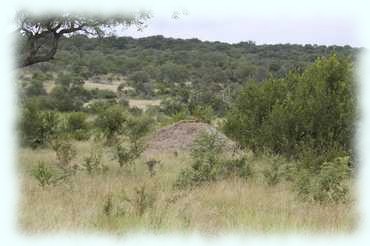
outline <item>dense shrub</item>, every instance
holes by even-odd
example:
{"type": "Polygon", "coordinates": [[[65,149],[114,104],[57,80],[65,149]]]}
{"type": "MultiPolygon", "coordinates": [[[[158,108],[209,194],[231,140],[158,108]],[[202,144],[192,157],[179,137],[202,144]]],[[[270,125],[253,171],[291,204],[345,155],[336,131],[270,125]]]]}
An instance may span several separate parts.
{"type": "Polygon", "coordinates": [[[130,142],[133,146],[134,152],[135,150],[138,154],[142,151],[142,138],[149,133],[153,124],[153,119],[145,115],[140,115],[136,116],[131,116],[126,119],[124,126],[124,134],[129,138],[130,142]]]}
{"type": "MultiPolygon", "coordinates": [[[[116,101],[111,99],[93,99],[83,105],[83,109],[86,113],[87,112],[95,114],[99,114],[103,112],[105,110],[115,105],[116,105],[116,101]]],[[[122,104],[121,106],[123,106],[122,104]]]]}
{"type": "Polygon", "coordinates": [[[99,113],[95,121],[96,126],[103,134],[105,136],[108,143],[112,143],[116,140],[119,135],[123,133],[124,125],[124,124],[127,120],[126,112],[118,105],[114,105],[99,113]]]}
{"type": "Polygon", "coordinates": [[[271,160],[269,164],[262,172],[262,173],[267,184],[270,186],[276,185],[281,179],[282,177],[282,163],[277,160],[277,158],[271,158],[271,160]]]}
{"type": "Polygon", "coordinates": [[[90,91],[91,98],[100,99],[112,99],[116,98],[116,93],[110,90],[104,89],[100,89],[94,88],[94,89],[90,91]]]}
{"type": "Polygon", "coordinates": [[[69,140],[68,138],[59,136],[50,141],[51,146],[55,152],[58,161],[57,163],[60,168],[64,170],[67,170],[71,168],[71,163],[72,159],[76,156],[77,153],[75,148],[69,140]]]}
{"type": "Polygon", "coordinates": [[[126,166],[127,167],[131,165],[134,160],[138,158],[141,153],[140,151],[134,148],[130,144],[129,146],[121,144],[118,144],[115,148],[115,152],[114,154],[115,156],[118,161],[120,167],[122,167],[126,166]]]}
{"type": "Polygon", "coordinates": [[[226,178],[232,176],[238,176],[244,179],[246,179],[251,176],[252,172],[250,167],[247,162],[245,157],[242,156],[238,158],[227,157],[223,150],[224,141],[217,132],[209,133],[205,131],[199,135],[199,136],[194,142],[191,152],[193,162],[191,167],[181,171],[175,183],[175,187],[182,188],[199,185],[204,183],[226,178]]]}
{"type": "Polygon", "coordinates": [[[68,74],[60,74],[56,81],[56,85],[50,93],[51,98],[53,102],[54,109],[61,111],[78,111],[82,109],[83,104],[89,100],[91,96],[89,91],[85,90],[83,86],[84,82],[80,76],[76,74],[66,73],[68,74]]]}
{"type": "Polygon", "coordinates": [[[66,132],[70,134],[77,140],[84,140],[88,139],[89,135],[88,133],[89,127],[89,126],[86,120],[87,120],[87,116],[85,113],[81,112],[72,112],[67,115],[66,120],[66,132]]]}
{"type": "Polygon", "coordinates": [[[318,174],[312,172],[312,171],[305,169],[300,170],[298,173],[295,187],[297,191],[299,196],[304,199],[322,202],[344,202],[348,200],[349,192],[349,178],[351,174],[350,164],[349,156],[343,157],[338,157],[331,161],[327,161],[322,164],[318,174]]]}
{"type": "Polygon", "coordinates": [[[22,144],[34,148],[45,145],[51,137],[57,133],[59,129],[58,122],[59,118],[56,112],[50,111],[40,111],[38,104],[31,100],[25,105],[22,111],[22,115],[20,121],[20,127],[22,144]]]}
{"type": "Polygon", "coordinates": [[[166,98],[162,100],[160,104],[160,111],[168,115],[174,115],[177,113],[187,111],[187,105],[182,102],[180,101],[182,100],[178,100],[175,98],[166,98]]]}
{"type": "Polygon", "coordinates": [[[245,156],[241,156],[237,158],[235,157],[231,159],[227,159],[223,160],[220,173],[219,176],[224,178],[232,176],[236,176],[241,178],[245,180],[252,176],[253,173],[250,165],[247,161],[246,157],[245,156]]]}
{"type": "Polygon", "coordinates": [[[47,94],[42,81],[38,80],[31,80],[29,84],[25,89],[25,96],[29,97],[36,96],[40,96],[45,95],[47,94]]]}
{"type": "Polygon", "coordinates": [[[355,111],[355,97],[353,88],[352,65],[345,59],[333,55],[327,58],[319,59],[301,74],[292,72],[285,79],[270,79],[259,84],[248,84],[240,93],[227,117],[225,128],[227,135],[238,141],[242,146],[250,148],[255,151],[262,151],[266,148],[278,154],[299,159],[309,158],[311,163],[305,163],[317,169],[322,163],[336,156],[351,152],[351,143],[354,129],[355,111]]]}
{"type": "Polygon", "coordinates": [[[91,174],[95,172],[102,171],[104,172],[107,171],[107,167],[102,164],[102,154],[103,156],[102,148],[100,147],[95,147],[91,149],[89,155],[84,158],[84,161],[82,165],[84,167],[88,174],[91,174]]]}
{"type": "Polygon", "coordinates": [[[214,113],[212,107],[208,106],[197,106],[191,111],[192,116],[201,121],[207,123],[211,123],[211,122],[214,117],[214,113]]]}

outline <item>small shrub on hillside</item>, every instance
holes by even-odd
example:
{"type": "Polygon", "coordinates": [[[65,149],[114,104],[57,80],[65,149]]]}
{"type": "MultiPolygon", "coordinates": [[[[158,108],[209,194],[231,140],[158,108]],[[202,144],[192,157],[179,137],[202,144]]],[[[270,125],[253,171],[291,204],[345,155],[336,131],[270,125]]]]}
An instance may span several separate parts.
{"type": "Polygon", "coordinates": [[[100,113],[99,113],[95,123],[98,129],[102,132],[106,139],[109,144],[113,144],[117,139],[118,135],[122,134],[124,127],[124,123],[126,122],[127,118],[125,111],[119,106],[112,106],[100,113]]]}
{"type": "Polygon", "coordinates": [[[135,151],[139,156],[143,149],[142,142],[142,138],[148,134],[150,130],[153,123],[153,120],[149,117],[145,115],[141,115],[139,116],[134,116],[128,117],[125,123],[124,131],[125,135],[129,138],[130,142],[132,145],[133,151],[135,151]]]}
{"type": "Polygon", "coordinates": [[[349,191],[349,179],[351,171],[349,167],[349,157],[348,156],[344,157],[338,157],[331,161],[324,162],[321,167],[320,171],[316,174],[309,170],[305,169],[299,171],[296,183],[296,188],[300,197],[304,199],[322,202],[344,202],[348,199],[349,191]]]}
{"type": "Polygon", "coordinates": [[[182,169],[181,171],[177,177],[175,182],[174,187],[181,189],[184,189],[193,186],[197,181],[195,177],[196,177],[196,174],[195,174],[193,169],[192,168],[182,169]]]}
{"type": "Polygon", "coordinates": [[[128,111],[134,116],[139,116],[143,114],[143,110],[135,106],[131,107],[130,107],[128,111]]]}
{"type": "Polygon", "coordinates": [[[224,140],[215,132],[213,133],[203,132],[195,140],[191,152],[193,162],[191,167],[183,170],[179,174],[175,183],[175,187],[180,188],[184,188],[201,184],[201,183],[214,181],[219,179],[223,179],[232,176],[238,176],[246,180],[252,173],[251,169],[247,162],[245,157],[237,158],[227,158],[223,152],[224,140]]]}
{"type": "Polygon", "coordinates": [[[142,184],[142,186],[135,188],[134,191],[133,195],[130,197],[125,193],[124,192],[123,197],[124,201],[128,202],[133,208],[135,212],[135,215],[141,217],[147,209],[152,208],[154,204],[156,198],[154,193],[146,190],[146,186],[142,184]]]}
{"type": "MultiPolygon", "coordinates": [[[[84,111],[95,114],[100,114],[110,107],[111,107],[116,104],[116,101],[114,100],[102,99],[94,99],[84,104],[83,107],[84,111]]],[[[121,106],[124,106],[120,104],[118,104],[121,106]]]]}
{"type": "Polygon", "coordinates": [[[34,96],[39,96],[46,95],[47,93],[45,89],[42,81],[38,80],[32,80],[29,84],[25,89],[25,96],[29,97],[34,96]]]}
{"type": "Polygon", "coordinates": [[[56,134],[59,129],[58,123],[59,119],[57,113],[50,111],[41,111],[38,106],[36,102],[31,101],[25,105],[23,110],[21,119],[20,123],[20,127],[22,143],[27,146],[34,148],[38,147],[43,146],[47,143],[50,138],[56,134]]]}
{"type": "Polygon", "coordinates": [[[138,156],[135,152],[132,147],[128,147],[124,145],[120,144],[116,146],[115,151],[115,156],[117,159],[120,167],[122,167],[130,165],[138,156]]]}
{"type": "Polygon", "coordinates": [[[82,164],[86,171],[90,174],[99,170],[104,170],[107,168],[101,164],[102,157],[102,153],[101,149],[93,149],[92,151],[91,149],[89,156],[85,157],[84,160],[83,164],[82,164]]]}
{"type": "Polygon", "coordinates": [[[171,120],[170,121],[175,123],[176,122],[183,120],[189,119],[190,117],[189,112],[186,110],[182,110],[180,111],[179,111],[175,113],[171,116],[171,120]]]}
{"type": "Polygon", "coordinates": [[[91,95],[92,98],[99,99],[112,99],[116,98],[116,93],[110,90],[104,89],[98,89],[96,88],[90,91],[91,95]]]}
{"type": "Polygon", "coordinates": [[[191,115],[197,119],[203,122],[207,123],[211,123],[211,122],[214,117],[214,112],[211,106],[194,106],[196,107],[192,110],[191,115]]]}
{"type": "Polygon", "coordinates": [[[56,154],[58,162],[58,166],[63,169],[66,170],[70,168],[70,164],[72,160],[76,155],[77,153],[73,145],[68,140],[68,139],[61,137],[57,137],[59,138],[56,138],[51,141],[51,145],[56,154]]]}
{"type": "Polygon", "coordinates": [[[271,162],[270,160],[270,165],[263,170],[263,175],[267,184],[270,186],[276,185],[281,179],[282,173],[281,162],[278,161],[277,158],[272,158],[271,162]]]}
{"type": "Polygon", "coordinates": [[[179,100],[175,100],[178,98],[172,98],[168,97],[164,99],[163,99],[160,104],[160,111],[168,115],[173,115],[186,109],[186,105],[179,100]]]}
{"type": "Polygon", "coordinates": [[[35,177],[41,187],[44,187],[48,185],[52,184],[53,174],[49,168],[48,169],[44,162],[39,162],[38,166],[34,169],[32,171],[32,176],[35,177]]]}
{"type": "Polygon", "coordinates": [[[238,176],[246,180],[253,174],[251,167],[248,163],[246,158],[247,157],[243,156],[241,157],[236,159],[232,159],[226,160],[223,162],[223,176],[227,177],[230,176],[238,176]]]}
{"type": "Polygon", "coordinates": [[[87,119],[87,115],[85,113],[81,112],[73,112],[69,114],[68,115],[66,119],[66,129],[67,133],[71,134],[76,140],[85,140],[89,138],[88,131],[88,124],[86,120],[87,119]]]}
{"type": "Polygon", "coordinates": [[[112,196],[113,195],[109,194],[104,203],[103,207],[103,211],[106,216],[110,216],[112,214],[113,206],[113,201],[112,196]]]}
{"type": "Polygon", "coordinates": [[[158,166],[156,165],[160,163],[160,161],[153,159],[146,161],[145,163],[148,168],[149,173],[152,178],[154,176],[156,172],[155,167],[158,166]]]}
{"type": "Polygon", "coordinates": [[[82,109],[83,104],[90,100],[90,92],[83,87],[84,82],[82,77],[75,73],[64,73],[60,74],[56,80],[56,85],[50,93],[51,97],[54,102],[54,109],[61,111],[78,111],[82,109]]]}

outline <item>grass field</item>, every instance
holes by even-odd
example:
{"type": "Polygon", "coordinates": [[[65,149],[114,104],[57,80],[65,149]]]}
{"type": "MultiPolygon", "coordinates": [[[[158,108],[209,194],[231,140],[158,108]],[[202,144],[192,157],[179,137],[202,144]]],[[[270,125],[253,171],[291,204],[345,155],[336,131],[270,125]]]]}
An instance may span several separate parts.
{"type": "Polygon", "coordinates": [[[162,100],[154,100],[134,99],[130,99],[129,102],[129,106],[132,107],[136,107],[140,109],[145,109],[149,106],[159,106],[161,101],[162,100]]]}
{"type": "MultiPolygon", "coordinates": [[[[108,90],[113,92],[117,92],[117,89],[121,82],[124,82],[122,81],[115,81],[102,83],[91,81],[85,81],[84,88],[90,90],[95,89],[104,90],[108,90]]],[[[45,90],[46,88],[47,93],[50,93],[55,86],[55,82],[51,80],[44,82],[45,90]]]]}
{"type": "MultiPolygon", "coordinates": [[[[41,161],[48,163],[49,167],[55,169],[56,155],[51,149],[34,150],[22,148],[19,155],[19,169],[21,185],[21,194],[19,204],[19,225],[24,232],[77,231],[102,231],[118,234],[139,230],[146,230],[163,232],[193,230],[210,233],[230,231],[263,232],[349,232],[354,228],[356,216],[353,202],[345,204],[324,204],[305,202],[297,199],[290,184],[282,182],[274,186],[267,186],[260,171],[270,158],[266,156],[258,157],[248,153],[248,159],[256,173],[248,182],[235,177],[204,185],[188,190],[179,190],[172,187],[176,177],[183,168],[192,164],[188,153],[180,153],[177,157],[172,153],[160,153],[156,157],[160,162],[155,176],[151,178],[144,163],[147,157],[143,156],[137,160],[131,169],[120,168],[108,148],[103,151],[103,163],[110,168],[104,173],[89,174],[82,169],[62,183],[42,188],[31,174],[31,170],[41,161]],[[138,203],[132,202],[139,199],[135,190],[144,186],[150,204],[140,212],[138,203]]],[[[74,142],[79,154],[72,162],[79,165],[89,153],[92,143],[87,142],[74,142]]]]}

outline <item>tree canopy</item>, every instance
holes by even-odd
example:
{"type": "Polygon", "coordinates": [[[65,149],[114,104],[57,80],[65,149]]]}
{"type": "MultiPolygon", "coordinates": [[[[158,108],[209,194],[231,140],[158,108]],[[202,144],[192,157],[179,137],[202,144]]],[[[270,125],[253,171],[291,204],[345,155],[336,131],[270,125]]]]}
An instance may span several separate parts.
{"type": "Polygon", "coordinates": [[[58,48],[58,43],[61,37],[77,33],[97,37],[105,36],[110,33],[113,27],[135,25],[140,29],[144,27],[145,22],[150,16],[149,12],[143,11],[128,13],[106,17],[95,15],[84,15],[68,13],[61,13],[38,16],[26,11],[19,11],[16,18],[18,28],[17,33],[21,35],[20,42],[20,46],[18,50],[18,66],[23,67],[53,59],[58,48]]]}

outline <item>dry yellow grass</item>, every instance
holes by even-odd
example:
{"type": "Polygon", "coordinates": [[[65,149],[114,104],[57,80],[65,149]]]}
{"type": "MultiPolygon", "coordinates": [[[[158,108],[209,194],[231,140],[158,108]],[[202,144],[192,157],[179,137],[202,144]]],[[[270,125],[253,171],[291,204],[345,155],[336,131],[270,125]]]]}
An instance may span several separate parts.
{"type": "Polygon", "coordinates": [[[44,83],[44,87],[47,93],[50,93],[55,86],[55,81],[51,80],[46,81],[44,83]]]}
{"type": "Polygon", "coordinates": [[[136,107],[140,109],[145,109],[150,106],[159,106],[161,102],[161,100],[150,100],[134,99],[130,99],[129,102],[129,106],[132,107],[136,107]]]}
{"type": "MultiPolygon", "coordinates": [[[[122,81],[113,81],[109,83],[101,83],[90,81],[85,81],[84,88],[88,89],[89,90],[95,89],[104,90],[109,90],[115,92],[117,92],[117,89],[121,82],[124,82],[122,81]]],[[[49,93],[50,93],[55,86],[55,82],[53,81],[47,81],[45,82],[44,83],[45,88],[48,94],[49,93]]]]}
{"type": "MultiPolygon", "coordinates": [[[[151,178],[144,163],[145,156],[135,162],[135,169],[130,171],[120,168],[108,150],[104,152],[103,163],[109,167],[108,173],[88,175],[85,171],[80,171],[64,183],[54,186],[40,187],[35,179],[30,175],[30,171],[40,160],[45,161],[52,167],[55,162],[54,153],[50,150],[39,150],[21,149],[19,155],[19,170],[22,189],[19,204],[19,224],[23,231],[30,232],[62,231],[104,231],[120,234],[135,230],[143,229],[161,231],[194,230],[213,233],[222,231],[283,232],[293,231],[304,232],[341,232],[351,231],[354,225],[355,215],[352,203],[348,204],[324,205],[297,200],[289,185],[284,182],[272,187],[267,186],[256,177],[246,182],[237,178],[233,178],[212,183],[189,190],[175,190],[172,185],[181,169],[191,164],[188,154],[181,153],[176,157],[173,153],[163,154],[158,154],[156,158],[162,161],[155,176],[151,178]],[[133,199],[134,189],[145,184],[147,191],[155,197],[153,207],[146,210],[142,216],[134,215],[135,208],[121,197],[125,193],[133,199]],[[104,213],[104,206],[109,196],[112,196],[112,214],[109,216],[104,213]]],[[[91,143],[87,142],[75,142],[80,155],[73,161],[78,165],[88,153],[91,143]]],[[[261,165],[262,160],[254,159],[254,165],[261,165]]]]}

